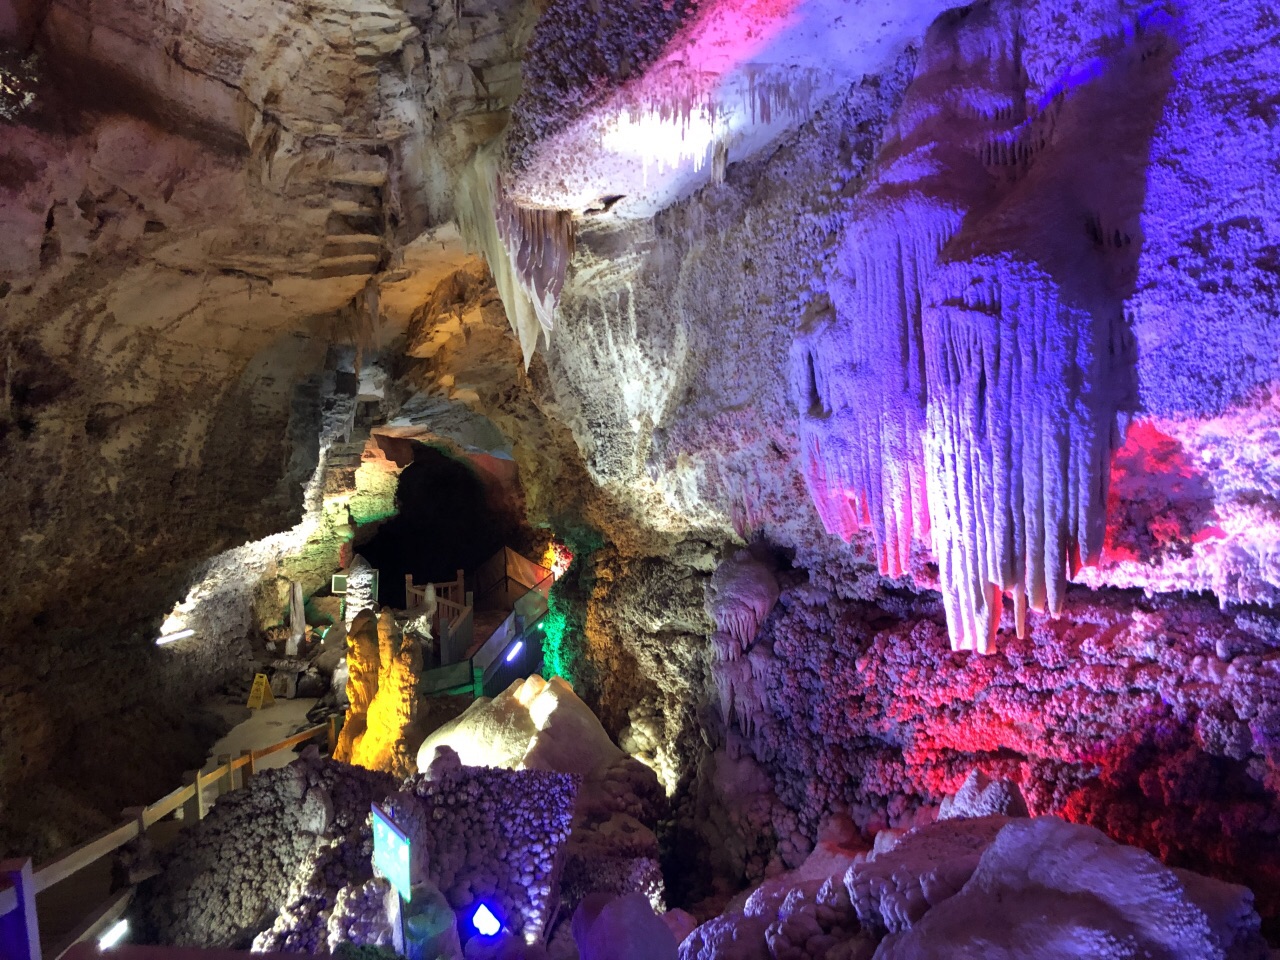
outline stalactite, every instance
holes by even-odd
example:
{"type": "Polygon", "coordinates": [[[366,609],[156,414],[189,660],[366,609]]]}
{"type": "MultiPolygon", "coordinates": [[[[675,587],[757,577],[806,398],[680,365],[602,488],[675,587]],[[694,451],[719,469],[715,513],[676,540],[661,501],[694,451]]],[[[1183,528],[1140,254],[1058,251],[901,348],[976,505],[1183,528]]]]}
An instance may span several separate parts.
{"type": "Polygon", "coordinates": [[[1105,529],[1106,487],[1116,413],[1128,394],[1117,366],[1124,361],[1122,317],[1118,305],[1068,303],[1055,283],[1038,267],[1003,256],[986,256],[938,268],[933,301],[924,314],[930,396],[928,411],[929,495],[936,525],[935,548],[953,648],[988,652],[1000,621],[1003,592],[1012,593],[1019,636],[1024,634],[1026,608],[1055,613],[1061,611],[1067,578],[1099,553],[1105,529]]]}
{"type": "Polygon", "coordinates": [[[575,247],[576,235],[571,212],[521,207],[504,197],[494,157],[491,151],[481,151],[460,178],[457,206],[457,220],[466,241],[485,255],[512,328],[521,344],[525,367],[530,363],[540,335],[548,336],[554,325],[554,315],[575,247]]]}
{"type": "Polygon", "coordinates": [[[930,530],[954,648],[988,652],[1000,623],[1003,593],[1012,593],[1018,632],[1025,632],[1026,609],[1060,612],[1067,579],[1102,548],[1109,464],[1119,416],[1134,403],[1133,354],[1122,306],[1133,285],[1145,178],[1140,159],[1170,75],[1166,57],[1174,46],[1147,28],[1100,41],[1087,61],[1033,101],[1022,61],[1020,7],[1014,3],[979,6],[938,18],[870,184],[853,206],[828,289],[834,313],[803,332],[793,353],[793,393],[800,410],[808,485],[828,532],[846,538],[864,526],[873,532],[882,573],[904,573],[913,540],[930,530]]]}
{"type": "Polygon", "coordinates": [[[960,211],[918,196],[872,203],[847,235],[841,267],[845,280],[837,306],[839,318],[803,340],[793,365],[793,389],[805,413],[801,422],[807,462],[806,479],[828,533],[847,539],[864,526],[874,534],[881,572],[894,577],[907,571],[913,540],[928,541],[929,519],[924,470],[923,437],[926,395],[920,313],[924,290],[939,253],[960,222],[960,211]]]}
{"type": "Polygon", "coordinates": [[[924,295],[941,252],[959,229],[968,211],[990,197],[999,180],[1007,177],[1006,150],[991,145],[1017,130],[1026,117],[1015,13],[1005,6],[989,6],[962,17],[945,15],[932,27],[913,82],[891,125],[871,181],[848,213],[829,287],[834,313],[803,332],[793,352],[792,389],[801,413],[807,484],[828,533],[848,540],[860,528],[872,532],[881,573],[897,577],[909,571],[914,543],[929,544],[931,526],[925,468],[924,437],[927,396],[922,321],[924,295]]]}
{"type": "Polygon", "coordinates": [[[733,660],[717,661],[712,664],[712,676],[717,689],[721,715],[726,725],[736,723],[740,731],[749,739],[754,735],[756,717],[763,715],[765,708],[759,683],[753,677],[751,662],[746,657],[733,660]]]}
{"type": "Polygon", "coordinates": [[[576,238],[572,214],[566,211],[522,207],[511,202],[499,188],[496,192],[495,215],[499,234],[522,285],[532,298],[539,320],[548,332],[552,329],[554,310],[563,289],[569,263],[573,255],[576,238]]]}

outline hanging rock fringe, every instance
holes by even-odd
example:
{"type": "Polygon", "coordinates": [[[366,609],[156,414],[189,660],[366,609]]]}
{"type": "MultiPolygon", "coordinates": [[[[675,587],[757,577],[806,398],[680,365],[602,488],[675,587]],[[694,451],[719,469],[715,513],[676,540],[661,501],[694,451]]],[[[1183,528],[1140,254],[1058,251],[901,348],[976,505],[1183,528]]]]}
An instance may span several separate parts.
{"type": "Polygon", "coordinates": [[[511,325],[520,342],[526,370],[536,349],[539,335],[548,336],[554,327],[554,316],[577,241],[572,214],[567,211],[527,208],[514,204],[503,195],[495,160],[491,152],[482,151],[461,176],[456,215],[464,239],[485,256],[511,325]]]}
{"type": "Polygon", "coordinates": [[[989,652],[1000,620],[1003,593],[1012,593],[1019,636],[1025,635],[1025,608],[1060,613],[1068,577],[1099,554],[1104,537],[1107,478],[1117,412],[1124,399],[1123,379],[1113,367],[1123,353],[1114,346],[1123,333],[1119,310],[1065,303],[1054,281],[1034,266],[1004,257],[984,257],[938,267],[933,303],[924,312],[927,375],[929,379],[928,429],[929,497],[935,524],[934,544],[953,649],[989,652]]]}
{"type": "Polygon", "coordinates": [[[572,214],[568,211],[528,208],[511,203],[498,187],[495,214],[498,231],[521,284],[530,295],[542,326],[548,333],[552,329],[554,311],[563,289],[569,264],[574,253],[576,236],[572,214]]]}
{"type": "Polygon", "coordinates": [[[915,195],[873,204],[847,238],[840,268],[846,279],[843,296],[836,304],[837,317],[801,340],[793,360],[793,389],[802,411],[801,433],[806,455],[806,481],[827,532],[848,541],[858,529],[871,529],[882,574],[898,577],[908,570],[913,540],[927,543],[930,529],[923,445],[926,397],[921,308],[930,274],[942,248],[961,223],[960,211],[932,200],[915,195]]]}

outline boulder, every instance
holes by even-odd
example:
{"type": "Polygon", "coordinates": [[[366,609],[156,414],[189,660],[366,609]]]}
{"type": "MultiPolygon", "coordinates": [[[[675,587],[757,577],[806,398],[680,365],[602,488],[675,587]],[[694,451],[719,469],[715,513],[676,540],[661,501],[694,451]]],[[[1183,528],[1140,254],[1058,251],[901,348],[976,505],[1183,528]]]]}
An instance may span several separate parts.
{"type": "Polygon", "coordinates": [[[640,893],[633,893],[611,899],[606,895],[590,895],[579,905],[573,917],[573,932],[581,960],[677,960],[679,944],[669,926],[655,914],[648,900],[640,893]]]}
{"type": "Polygon", "coordinates": [[[463,765],[545,770],[586,776],[606,768],[625,755],[614,745],[597,718],[561,677],[547,681],[535,675],[514,683],[496,697],[477,700],[467,711],[429,736],[419,749],[418,762],[420,770],[429,766],[438,747],[447,746],[456,751],[463,765]]]}

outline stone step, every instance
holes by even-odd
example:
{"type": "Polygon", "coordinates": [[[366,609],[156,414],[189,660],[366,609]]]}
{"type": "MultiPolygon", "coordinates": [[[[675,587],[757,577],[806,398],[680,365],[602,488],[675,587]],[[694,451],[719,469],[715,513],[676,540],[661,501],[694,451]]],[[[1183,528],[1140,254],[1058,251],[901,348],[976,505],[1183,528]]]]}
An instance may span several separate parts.
{"type": "Polygon", "coordinates": [[[330,178],[332,182],[347,185],[374,187],[382,187],[387,181],[387,175],[385,171],[373,170],[351,170],[332,174],[330,178]]]}
{"type": "Polygon", "coordinates": [[[409,26],[403,15],[394,16],[389,13],[378,12],[355,17],[351,22],[351,31],[359,41],[372,36],[382,34],[398,34],[406,30],[409,26]]]}
{"type": "Polygon", "coordinates": [[[353,233],[351,234],[333,234],[325,237],[325,244],[326,256],[336,256],[346,254],[362,253],[367,254],[380,254],[383,246],[383,241],[380,235],[353,233]]]}
{"type": "Polygon", "coordinates": [[[312,277],[318,279],[324,279],[348,276],[363,275],[370,275],[376,272],[381,257],[375,254],[355,254],[345,256],[329,257],[320,261],[312,270],[312,277]]]}
{"type": "Polygon", "coordinates": [[[419,34],[418,30],[412,26],[393,34],[380,34],[357,36],[357,46],[355,52],[358,59],[369,61],[374,61],[398,53],[409,40],[416,38],[419,34]]]}
{"type": "Polygon", "coordinates": [[[366,205],[350,200],[334,200],[331,205],[332,212],[345,217],[362,218],[376,218],[381,216],[380,208],[366,205]]]}

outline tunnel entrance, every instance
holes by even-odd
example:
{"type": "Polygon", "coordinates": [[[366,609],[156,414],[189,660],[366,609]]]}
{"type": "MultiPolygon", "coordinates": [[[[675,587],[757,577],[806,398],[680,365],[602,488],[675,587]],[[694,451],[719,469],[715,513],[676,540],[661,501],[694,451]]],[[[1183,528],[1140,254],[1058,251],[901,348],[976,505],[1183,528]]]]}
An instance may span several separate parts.
{"type": "Polygon", "coordinates": [[[400,474],[395,501],[398,513],[384,523],[370,541],[355,550],[379,571],[379,602],[397,609],[405,607],[405,574],[412,574],[415,583],[452,581],[460,568],[472,574],[478,566],[506,544],[523,540],[522,516],[498,481],[481,473],[470,461],[439,446],[413,443],[413,461],[400,474]]]}

